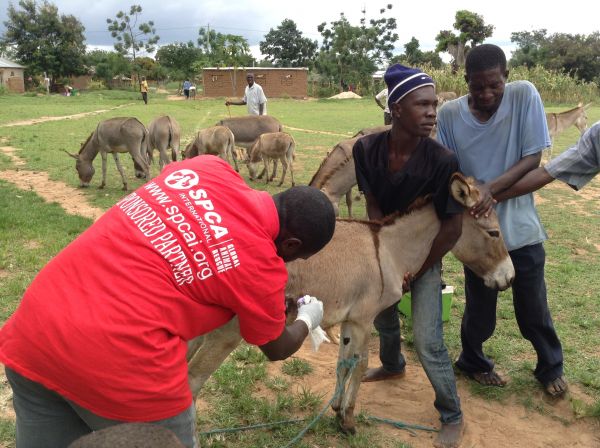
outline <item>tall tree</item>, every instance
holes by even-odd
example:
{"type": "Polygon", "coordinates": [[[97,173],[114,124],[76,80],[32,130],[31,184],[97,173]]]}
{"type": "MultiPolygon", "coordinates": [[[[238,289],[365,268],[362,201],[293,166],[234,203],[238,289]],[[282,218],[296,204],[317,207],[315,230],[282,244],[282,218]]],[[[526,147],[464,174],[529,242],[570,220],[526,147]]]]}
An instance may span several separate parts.
{"type": "Polygon", "coordinates": [[[420,48],[419,41],[413,36],[411,40],[404,45],[405,53],[394,57],[390,62],[401,62],[413,66],[418,66],[429,65],[435,68],[440,68],[443,66],[443,62],[437,52],[433,51],[429,51],[423,52],[420,48]]]}
{"type": "Polygon", "coordinates": [[[523,65],[530,67],[540,65],[548,69],[564,71],[572,76],[589,82],[593,81],[600,85],[600,37],[600,31],[587,35],[556,33],[548,36],[546,29],[541,29],[530,32],[525,31],[512,33],[511,41],[517,43],[517,48],[513,53],[510,63],[512,66],[523,65]]]}
{"type": "Polygon", "coordinates": [[[248,41],[240,35],[224,34],[211,30],[200,28],[199,33],[198,43],[207,57],[207,61],[210,65],[219,66],[234,67],[231,76],[233,94],[234,96],[237,89],[237,67],[250,66],[254,65],[255,60],[251,54],[248,41]]]}
{"type": "Polygon", "coordinates": [[[487,38],[493,35],[494,25],[485,25],[483,17],[478,14],[465,10],[460,10],[456,12],[453,28],[459,32],[458,36],[452,30],[442,30],[436,37],[437,45],[436,52],[448,52],[453,58],[452,63],[455,68],[464,66],[466,55],[469,49],[476,45],[481,43],[487,38]]]}
{"type": "Polygon", "coordinates": [[[11,3],[8,7],[7,14],[8,20],[4,22],[6,29],[0,45],[12,48],[13,56],[21,63],[27,67],[27,72],[33,74],[41,74],[45,71],[51,79],[62,77],[84,73],[85,38],[83,25],[72,15],[59,15],[57,7],[45,0],[40,5],[34,0],[19,0],[19,10],[11,3]]]}
{"type": "Polygon", "coordinates": [[[265,40],[259,43],[259,47],[266,60],[271,62],[277,67],[299,67],[312,66],[314,57],[318,46],[317,41],[313,41],[302,36],[302,32],[298,30],[295,21],[285,18],[275,31],[272,27],[269,32],[265,35],[265,40]]]}
{"type": "Polygon", "coordinates": [[[379,10],[380,17],[376,19],[370,19],[367,25],[366,10],[362,11],[363,15],[358,26],[352,25],[342,12],[339,20],[331,22],[329,27],[325,22],[317,27],[323,38],[322,45],[318,56],[315,65],[319,72],[342,85],[353,83],[370,83],[372,73],[376,70],[378,65],[382,65],[390,59],[398,36],[394,31],[397,27],[395,18],[384,16],[385,12],[392,9],[392,5],[388,4],[385,8],[379,10]]]}
{"type": "Polygon", "coordinates": [[[94,50],[86,54],[86,65],[92,67],[94,72],[94,77],[103,80],[108,88],[111,81],[115,76],[126,74],[130,69],[130,62],[122,55],[112,51],[94,50]]]}
{"type": "Polygon", "coordinates": [[[189,77],[193,77],[197,73],[196,68],[197,63],[206,59],[201,48],[196,47],[192,41],[186,43],[178,42],[162,46],[157,52],[155,58],[158,62],[170,72],[172,76],[178,79],[189,77]]]}
{"type": "Polygon", "coordinates": [[[144,22],[137,25],[141,17],[142,9],[141,5],[131,5],[129,13],[121,11],[118,12],[115,19],[107,18],[108,30],[116,40],[114,47],[116,51],[125,56],[131,56],[134,68],[138,53],[142,51],[153,52],[159,40],[153,21],[144,22]]]}

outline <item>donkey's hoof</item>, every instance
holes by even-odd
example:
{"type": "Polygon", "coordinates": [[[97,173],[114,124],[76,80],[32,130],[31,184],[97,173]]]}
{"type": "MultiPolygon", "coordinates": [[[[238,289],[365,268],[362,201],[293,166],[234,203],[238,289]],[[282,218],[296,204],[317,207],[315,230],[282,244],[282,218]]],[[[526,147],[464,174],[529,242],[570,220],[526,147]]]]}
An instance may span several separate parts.
{"type": "Polygon", "coordinates": [[[128,191],[128,187],[127,184],[125,184],[122,189],[124,191],[128,191]]]}
{"type": "Polygon", "coordinates": [[[344,434],[349,435],[355,435],[356,433],[356,429],[354,425],[350,425],[343,420],[342,418],[338,417],[337,420],[339,430],[344,434]]]}

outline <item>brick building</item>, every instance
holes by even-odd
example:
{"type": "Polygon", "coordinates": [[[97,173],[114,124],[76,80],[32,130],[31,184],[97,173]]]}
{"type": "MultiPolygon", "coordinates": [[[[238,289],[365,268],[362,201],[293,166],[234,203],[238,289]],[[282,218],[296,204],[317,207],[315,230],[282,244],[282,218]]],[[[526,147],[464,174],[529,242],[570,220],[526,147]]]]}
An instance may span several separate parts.
{"type": "Polygon", "coordinates": [[[244,90],[247,85],[246,78],[246,73],[253,73],[255,77],[255,82],[262,87],[267,98],[273,98],[287,96],[294,98],[307,98],[308,74],[308,68],[270,68],[240,67],[235,70],[236,87],[235,92],[233,86],[234,70],[231,66],[223,68],[203,68],[203,95],[209,97],[240,97],[244,96],[244,90]]]}
{"type": "Polygon", "coordinates": [[[9,91],[17,93],[24,93],[24,71],[25,67],[7,59],[0,57],[0,84],[6,87],[9,91]]]}

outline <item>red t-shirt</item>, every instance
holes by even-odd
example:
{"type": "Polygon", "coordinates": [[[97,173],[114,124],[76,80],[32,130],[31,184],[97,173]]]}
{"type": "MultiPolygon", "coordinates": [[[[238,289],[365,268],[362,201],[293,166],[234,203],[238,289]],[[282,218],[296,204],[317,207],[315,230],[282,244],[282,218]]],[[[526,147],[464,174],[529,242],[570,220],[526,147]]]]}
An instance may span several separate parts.
{"type": "Polygon", "coordinates": [[[171,417],[185,410],[192,401],[187,379],[186,342],[224,324],[237,314],[242,336],[249,343],[261,345],[279,337],[285,325],[284,290],[287,274],[283,260],[277,256],[274,241],[279,231],[278,214],[270,194],[250,189],[227,163],[215,156],[202,156],[167,166],[159,176],[121,200],[44,267],[27,290],[18,309],[0,331],[0,361],[12,369],[105,418],[127,421],[152,421],[171,417]]]}

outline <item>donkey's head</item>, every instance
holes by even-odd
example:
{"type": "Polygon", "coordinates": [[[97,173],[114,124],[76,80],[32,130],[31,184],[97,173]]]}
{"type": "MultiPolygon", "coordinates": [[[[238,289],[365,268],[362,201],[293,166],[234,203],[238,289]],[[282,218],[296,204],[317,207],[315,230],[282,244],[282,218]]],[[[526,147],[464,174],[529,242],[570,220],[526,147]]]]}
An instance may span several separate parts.
{"type": "Polygon", "coordinates": [[[496,213],[492,210],[487,218],[483,216],[476,220],[468,211],[479,199],[480,193],[472,179],[468,179],[456,172],[450,179],[450,191],[455,200],[465,207],[463,215],[462,234],[452,251],[457,258],[466,265],[476,274],[482,278],[486,286],[493,289],[504,290],[510,286],[514,278],[515,272],[501,233],[496,213]]]}
{"type": "Polygon", "coordinates": [[[70,153],[65,150],[68,155],[76,159],[76,169],[78,173],[80,180],[80,187],[88,187],[95,172],[92,162],[92,160],[86,157],[81,158],[90,142],[93,132],[84,143],[82,143],[80,150],[78,154],[74,154],[70,153]]]}
{"type": "MultiPolygon", "coordinates": [[[[262,157],[260,149],[260,136],[254,143],[248,152],[248,154],[245,159],[246,164],[249,172],[250,180],[254,181],[256,179],[258,168],[258,164],[262,161],[262,157]]],[[[268,173],[265,174],[268,176],[268,173]]]]}

